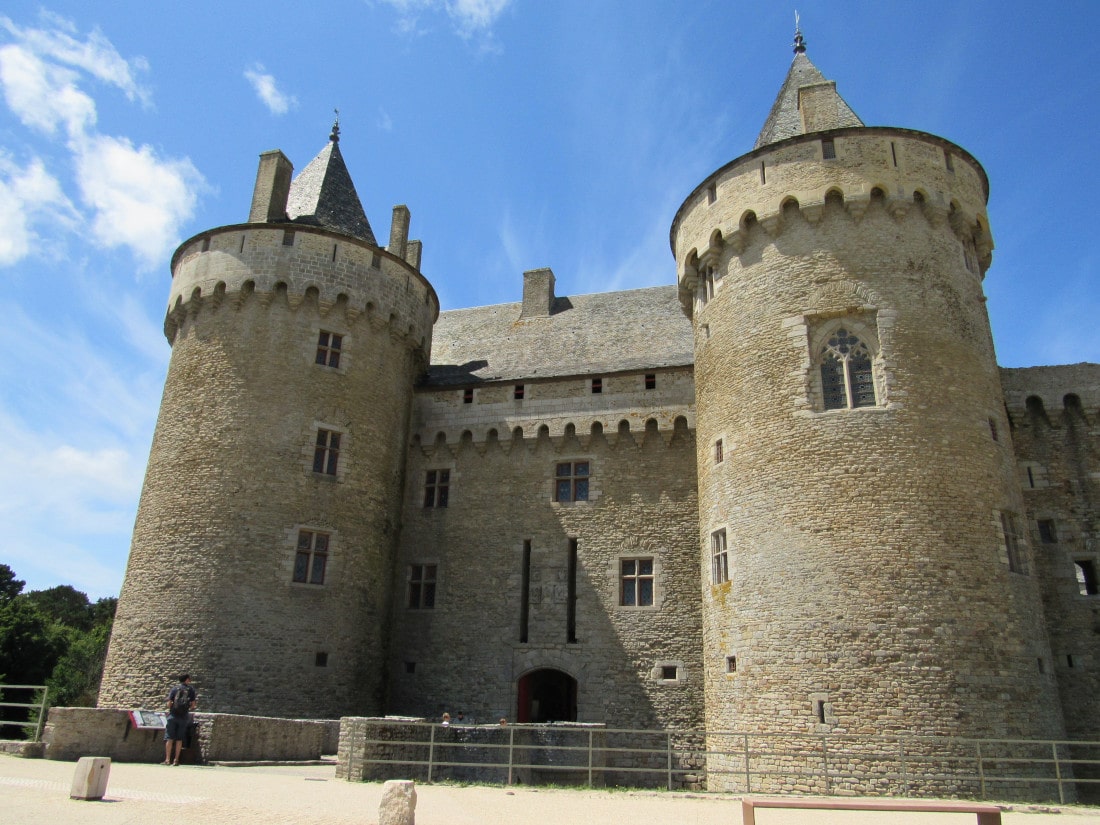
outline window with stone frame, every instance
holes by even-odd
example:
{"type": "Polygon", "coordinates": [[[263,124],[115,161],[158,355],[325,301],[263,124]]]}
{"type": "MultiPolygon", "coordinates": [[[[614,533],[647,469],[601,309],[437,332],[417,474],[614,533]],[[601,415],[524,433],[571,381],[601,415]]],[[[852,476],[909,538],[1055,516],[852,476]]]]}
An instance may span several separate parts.
{"type": "Polygon", "coordinates": [[[301,529],[298,533],[296,552],[293,573],[293,582],[318,585],[324,584],[329,550],[330,534],[311,530],[301,529]]]}
{"type": "Polygon", "coordinates": [[[333,368],[338,368],[340,364],[343,336],[329,331],[321,330],[319,334],[315,360],[316,364],[333,368]]]}
{"type": "Polygon", "coordinates": [[[589,500],[590,465],[589,461],[573,461],[556,463],[555,476],[554,501],[564,503],[583,501],[589,500]]]}
{"type": "Polygon", "coordinates": [[[620,558],[620,605],[630,607],[645,607],[654,605],[654,561],[652,557],[620,558]]]}
{"type": "Polygon", "coordinates": [[[1037,524],[1040,541],[1045,544],[1051,544],[1058,543],[1057,529],[1054,520],[1050,519],[1038,519],[1037,524]]]}
{"type": "Polygon", "coordinates": [[[820,381],[822,410],[848,409],[877,406],[878,402],[874,376],[874,360],[873,343],[856,331],[851,324],[840,322],[817,338],[818,343],[814,354],[817,373],[820,381]]]}
{"type": "Polygon", "coordinates": [[[1001,512],[1000,517],[1003,543],[1007,558],[1009,570],[1016,573],[1028,574],[1027,561],[1018,526],[1018,517],[1012,512],[1001,512]]]}
{"type": "Polygon", "coordinates": [[[423,507],[428,508],[444,508],[448,506],[449,498],[449,487],[450,473],[449,469],[434,469],[426,471],[424,502],[423,507]]]}
{"type": "Polygon", "coordinates": [[[407,607],[411,609],[431,609],[435,607],[437,564],[418,563],[409,565],[408,572],[407,607]]]}
{"type": "Polygon", "coordinates": [[[315,473],[336,476],[341,442],[341,434],[332,430],[318,429],[314,452],[313,470],[315,473]]]}
{"type": "Polygon", "coordinates": [[[718,585],[729,581],[729,571],[726,529],[720,529],[711,533],[712,569],[712,585],[718,585]]]}

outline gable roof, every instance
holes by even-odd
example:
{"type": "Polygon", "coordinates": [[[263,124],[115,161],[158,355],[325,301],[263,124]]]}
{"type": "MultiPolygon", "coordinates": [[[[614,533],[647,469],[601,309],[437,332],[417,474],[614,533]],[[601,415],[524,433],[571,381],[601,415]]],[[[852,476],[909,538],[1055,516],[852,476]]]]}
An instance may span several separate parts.
{"type": "Polygon", "coordinates": [[[802,88],[821,85],[830,87],[828,91],[833,99],[830,103],[827,128],[859,127],[864,125],[861,120],[835,90],[835,85],[824,76],[802,51],[797,51],[784,82],[754,145],[754,149],[798,135],[806,133],[799,105],[799,93],[802,88]],[[835,104],[835,114],[830,110],[835,104]]]}
{"type": "Polygon", "coordinates": [[[292,221],[320,226],[363,240],[373,245],[377,243],[360,201],[338,145],[338,138],[334,132],[333,138],[292,182],[287,204],[287,215],[292,221]]]}
{"type": "Polygon", "coordinates": [[[547,317],[520,318],[522,302],[441,312],[434,330],[428,385],[450,386],[488,381],[509,381],[691,365],[693,361],[692,325],[680,308],[676,286],[664,286],[633,290],[556,298],[551,312],[547,317]]]}

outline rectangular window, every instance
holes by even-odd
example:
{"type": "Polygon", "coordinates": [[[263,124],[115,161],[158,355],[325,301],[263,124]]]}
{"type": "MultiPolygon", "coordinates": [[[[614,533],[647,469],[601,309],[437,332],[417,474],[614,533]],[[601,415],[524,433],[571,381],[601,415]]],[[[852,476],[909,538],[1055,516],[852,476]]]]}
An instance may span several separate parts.
{"type": "Polygon", "coordinates": [[[407,606],[411,609],[430,609],[435,607],[436,583],[436,576],[437,566],[433,564],[411,564],[408,570],[408,593],[407,606]]]}
{"type": "Polygon", "coordinates": [[[602,393],[603,387],[602,378],[592,378],[591,381],[591,392],[594,394],[598,394],[602,393]]]}
{"type": "Polygon", "coordinates": [[[317,435],[314,457],[313,472],[336,476],[341,436],[338,432],[319,429],[317,435]]]}
{"type": "Polygon", "coordinates": [[[299,530],[293,576],[294,582],[320,585],[324,583],[329,545],[329,534],[307,530],[299,530]]]}
{"type": "Polygon", "coordinates": [[[294,246],[294,241],[295,231],[288,229],[283,232],[282,244],[285,246],[294,246]]]}
{"type": "Polygon", "coordinates": [[[1054,520],[1044,519],[1037,522],[1041,542],[1047,544],[1058,543],[1057,534],[1054,520]]]}
{"type": "Polygon", "coordinates": [[[953,158],[950,152],[946,150],[944,150],[945,167],[949,172],[953,173],[954,171],[953,158]]]}
{"type": "Polygon", "coordinates": [[[717,585],[729,581],[729,575],[727,545],[727,538],[725,528],[711,533],[712,553],[712,584],[717,585]]]}
{"type": "Polygon", "coordinates": [[[714,464],[721,464],[724,460],[724,453],[723,440],[719,439],[715,442],[714,457],[714,464]]]}
{"type": "Polygon", "coordinates": [[[1002,512],[1000,516],[1004,543],[1008,559],[1008,564],[1010,571],[1023,574],[1027,574],[1026,560],[1019,536],[1017,521],[1015,514],[1002,512]]]}
{"type": "Polygon", "coordinates": [[[836,159],[835,147],[834,139],[822,139],[821,143],[823,159],[836,159]]]}
{"type": "Polygon", "coordinates": [[[647,390],[652,390],[656,388],[656,375],[651,373],[649,374],[645,374],[644,379],[644,388],[647,390]]]}
{"type": "Polygon", "coordinates": [[[381,262],[381,257],[377,252],[372,254],[371,266],[376,269],[380,268],[381,262]]]}
{"type": "Polygon", "coordinates": [[[555,474],[555,489],[554,500],[558,502],[588,501],[589,495],[590,465],[587,461],[557,463],[555,474]]]}
{"type": "Polygon", "coordinates": [[[633,558],[620,560],[620,605],[636,607],[653,606],[654,590],[653,558],[633,558]]]}
{"type": "Polygon", "coordinates": [[[717,195],[716,194],[716,184],[712,182],[707,188],[707,203],[711,204],[715,203],[717,195]]]}
{"type": "Polygon", "coordinates": [[[424,503],[424,508],[444,508],[448,506],[449,498],[449,469],[440,469],[438,470],[427,470],[426,477],[424,503]]]}
{"type": "Polygon", "coordinates": [[[737,670],[737,659],[735,655],[729,655],[726,659],[726,673],[735,673],[737,670]]]}
{"type": "Polygon", "coordinates": [[[474,399],[474,391],[471,387],[463,390],[463,404],[471,404],[474,399]]]}
{"type": "Polygon", "coordinates": [[[315,653],[315,667],[327,667],[328,663],[328,652],[319,651],[315,653]]]}
{"type": "Polygon", "coordinates": [[[678,667],[674,665],[663,665],[661,668],[661,679],[665,681],[676,681],[678,677],[678,667]]]}
{"type": "Polygon", "coordinates": [[[315,363],[319,365],[335,368],[339,367],[342,344],[342,335],[320,330],[318,340],[315,363]]]}
{"type": "Polygon", "coordinates": [[[514,400],[523,400],[525,396],[525,386],[522,384],[518,384],[514,386],[514,400]]]}

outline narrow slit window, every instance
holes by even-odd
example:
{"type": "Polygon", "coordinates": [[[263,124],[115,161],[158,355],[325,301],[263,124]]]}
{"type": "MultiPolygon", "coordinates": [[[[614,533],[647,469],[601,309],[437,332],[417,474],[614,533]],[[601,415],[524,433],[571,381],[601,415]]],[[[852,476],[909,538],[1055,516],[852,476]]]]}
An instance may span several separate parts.
{"type": "Polygon", "coordinates": [[[471,388],[467,388],[463,390],[463,404],[469,404],[473,403],[474,397],[474,390],[471,388]]]}
{"type": "Polygon", "coordinates": [[[892,140],[890,144],[891,148],[891,153],[893,165],[895,167],[899,166],[898,165],[896,150],[896,145],[892,140]]]}
{"type": "Polygon", "coordinates": [[[288,229],[284,231],[282,241],[282,245],[287,246],[293,246],[294,244],[295,231],[288,229]]]}
{"type": "Polygon", "coordinates": [[[650,373],[644,375],[644,388],[647,390],[652,390],[656,388],[656,374],[650,373]]]}
{"type": "Polygon", "coordinates": [[[1058,542],[1055,522],[1049,519],[1040,519],[1037,523],[1040,539],[1043,544],[1053,544],[1058,542]]]}
{"type": "Polygon", "coordinates": [[[723,440],[719,439],[715,442],[714,455],[714,464],[721,464],[724,460],[724,453],[723,440]]]}
{"type": "Polygon", "coordinates": [[[514,387],[514,400],[523,400],[525,396],[525,384],[516,384],[514,387]]]}
{"type": "Polygon", "coordinates": [[[602,378],[592,378],[591,381],[591,394],[601,394],[603,391],[603,385],[602,378]]]}

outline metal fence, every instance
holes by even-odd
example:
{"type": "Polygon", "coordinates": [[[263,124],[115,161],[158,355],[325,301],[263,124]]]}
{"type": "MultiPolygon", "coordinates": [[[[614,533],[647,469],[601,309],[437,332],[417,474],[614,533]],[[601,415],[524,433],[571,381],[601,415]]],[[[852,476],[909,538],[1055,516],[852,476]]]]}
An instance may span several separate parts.
{"type": "Polygon", "coordinates": [[[449,780],[510,784],[611,785],[715,790],[736,793],[850,794],[916,797],[941,796],[982,799],[1072,802],[1100,802],[1100,742],[1057,740],[973,739],[900,735],[879,737],[836,734],[770,734],[733,731],[616,729],[595,725],[444,726],[430,723],[377,719],[355,719],[361,724],[340,756],[349,779],[413,778],[428,782],[449,780]]]}
{"type": "Polygon", "coordinates": [[[43,685],[16,685],[0,684],[0,731],[8,727],[22,728],[30,732],[25,738],[35,742],[40,740],[48,709],[48,688],[43,685]],[[26,701],[13,701],[20,698],[26,701]]]}

